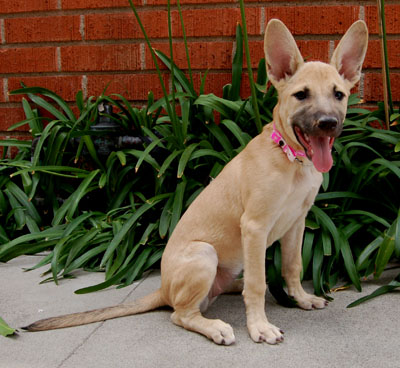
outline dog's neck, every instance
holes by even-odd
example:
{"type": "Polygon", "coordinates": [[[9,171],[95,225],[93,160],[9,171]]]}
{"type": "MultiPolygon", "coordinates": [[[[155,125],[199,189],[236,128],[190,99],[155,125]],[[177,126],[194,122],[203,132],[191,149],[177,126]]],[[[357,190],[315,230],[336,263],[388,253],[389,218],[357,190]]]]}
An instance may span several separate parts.
{"type": "Polygon", "coordinates": [[[270,136],[273,141],[280,146],[283,151],[291,162],[296,161],[300,163],[303,163],[304,159],[305,159],[306,155],[303,150],[296,150],[288,144],[279,131],[280,130],[277,130],[275,122],[274,121],[272,132],[270,136]]]}

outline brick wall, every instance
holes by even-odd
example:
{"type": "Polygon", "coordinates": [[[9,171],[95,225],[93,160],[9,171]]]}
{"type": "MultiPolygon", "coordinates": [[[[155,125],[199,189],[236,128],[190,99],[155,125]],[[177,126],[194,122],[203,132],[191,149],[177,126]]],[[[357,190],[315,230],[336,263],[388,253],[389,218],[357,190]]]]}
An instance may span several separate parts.
{"type": "MultiPolygon", "coordinates": [[[[21,81],[30,86],[42,86],[53,90],[72,103],[77,90],[83,90],[84,96],[97,95],[109,84],[109,93],[117,92],[138,103],[145,101],[149,88],[159,97],[161,93],[154,66],[137,23],[126,0],[0,0],[0,136],[12,124],[24,118],[20,105],[20,97],[8,96],[7,92],[19,87],[21,81]]],[[[257,65],[263,54],[262,43],[264,27],[270,18],[279,18],[285,22],[298,42],[302,53],[308,60],[317,59],[328,61],[336,42],[351,24],[358,19],[365,19],[370,31],[370,42],[362,79],[359,88],[361,96],[369,103],[382,99],[380,50],[375,1],[314,1],[246,0],[245,4],[253,67],[257,65]]],[[[221,94],[222,86],[230,81],[230,71],[236,23],[240,20],[238,0],[181,0],[195,80],[200,81],[200,73],[209,69],[206,91],[221,94]]],[[[166,0],[134,0],[154,47],[167,51],[167,17],[166,0]]],[[[397,0],[386,0],[386,14],[392,85],[395,100],[400,101],[400,5],[397,0]]],[[[186,67],[182,37],[176,5],[173,5],[173,31],[177,64],[182,68],[186,67]]],[[[248,82],[244,81],[242,92],[244,96],[249,95],[248,82]]],[[[11,134],[23,135],[24,131],[11,134]]]]}

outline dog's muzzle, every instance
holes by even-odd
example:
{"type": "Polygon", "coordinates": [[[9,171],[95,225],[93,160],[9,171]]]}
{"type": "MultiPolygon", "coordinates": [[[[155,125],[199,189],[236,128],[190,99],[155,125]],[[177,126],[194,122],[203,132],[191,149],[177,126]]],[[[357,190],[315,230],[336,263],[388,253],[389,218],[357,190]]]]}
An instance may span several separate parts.
{"type": "Polygon", "coordinates": [[[335,138],[340,135],[342,128],[342,124],[337,116],[322,114],[317,117],[314,116],[313,122],[304,122],[304,120],[299,123],[294,122],[293,129],[298,141],[304,148],[307,156],[313,163],[316,169],[321,172],[327,172],[331,169],[333,162],[331,151],[335,138]]]}

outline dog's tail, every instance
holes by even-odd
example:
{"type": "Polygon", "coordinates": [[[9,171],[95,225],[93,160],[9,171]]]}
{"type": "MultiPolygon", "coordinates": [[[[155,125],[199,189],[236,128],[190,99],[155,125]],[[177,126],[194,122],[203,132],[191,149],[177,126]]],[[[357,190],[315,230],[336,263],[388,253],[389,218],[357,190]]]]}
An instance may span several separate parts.
{"type": "Polygon", "coordinates": [[[146,312],[167,305],[161,293],[161,289],[160,289],[136,301],[105,308],[78,313],[71,314],[50,318],[40,320],[22,328],[23,329],[29,331],[40,331],[70,327],[93,323],[124,316],[132,315],[146,312]]]}

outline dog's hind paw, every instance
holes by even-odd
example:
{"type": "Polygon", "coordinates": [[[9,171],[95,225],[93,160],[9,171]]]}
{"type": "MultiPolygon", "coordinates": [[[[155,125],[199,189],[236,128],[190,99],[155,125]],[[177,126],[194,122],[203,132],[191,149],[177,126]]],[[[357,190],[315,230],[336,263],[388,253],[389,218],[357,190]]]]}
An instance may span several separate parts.
{"type": "Polygon", "coordinates": [[[273,345],[282,342],[284,339],[283,335],[283,331],[277,327],[266,321],[258,321],[260,322],[248,324],[249,333],[254,342],[266,342],[273,345]]]}

